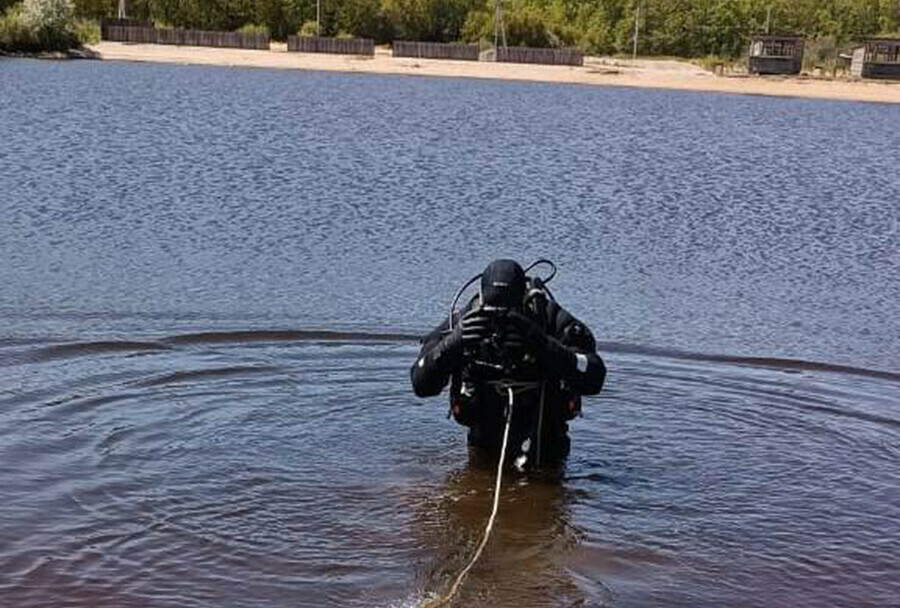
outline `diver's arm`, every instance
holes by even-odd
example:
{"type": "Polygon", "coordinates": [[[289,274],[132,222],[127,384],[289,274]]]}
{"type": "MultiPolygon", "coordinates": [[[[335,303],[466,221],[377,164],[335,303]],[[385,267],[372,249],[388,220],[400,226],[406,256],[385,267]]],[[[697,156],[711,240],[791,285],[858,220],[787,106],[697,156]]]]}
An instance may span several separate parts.
{"type": "Polygon", "coordinates": [[[525,343],[535,354],[538,364],[555,376],[564,379],[576,393],[583,395],[591,395],[599,393],[602,388],[606,372],[604,363],[596,352],[594,339],[588,328],[552,301],[547,307],[548,332],[533,320],[519,312],[513,312],[507,317],[512,323],[511,341],[525,343]]]}
{"type": "Polygon", "coordinates": [[[576,392],[582,395],[595,395],[601,391],[606,377],[606,367],[596,348],[596,341],[589,328],[563,308],[559,307],[555,316],[556,336],[551,336],[550,340],[559,344],[559,356],[562,361],[561,377],[568,381],[576,392]]]}
{"type": "Polygon", "coordinates": [[[423,339],[423,345],[417,358],[411,369],[411,381],[415,394],[419,397],[427,397],[439,394],[448,383],[451,373],[458,363],[462,353],[462,343],[459,329],[451,333],[448,329],[448,323],[446,320],[423,339]]]}
{"type": "Polygon", "coordinates": [[[464,310],[460,317],[454,317],[454,326],[451,332],[447,320],[432,331],[423,341],[423,345],[419,355],[411,370],[411,379],[416,395],[422,397],[438,395],[447,384],[451,373],[461,366],[466,348],[478,343],[490,332],[490,319],[480,307],[474,307],[474,299],[464,310]]]}

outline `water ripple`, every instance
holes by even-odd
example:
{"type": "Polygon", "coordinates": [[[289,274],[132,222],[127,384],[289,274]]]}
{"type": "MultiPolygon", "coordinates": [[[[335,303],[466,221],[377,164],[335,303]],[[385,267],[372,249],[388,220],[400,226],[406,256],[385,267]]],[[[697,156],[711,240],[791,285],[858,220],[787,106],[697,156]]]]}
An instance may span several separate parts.
{"type": "MultiPolygon", "coordinates": [[[[444,418],[444,402],[420,404],[408,392],[407,367],[417,348],[411,340],[372,340],[354,335],[289,333],[295,340],[235,332],[226,340],[154,338],[168,347],[134,358],[130,348],[100,348],[85,356],[35,357],[4,372],[34,370],[57,378],[56,385],[7,398],[0,419],[0,453],[4,479],[0,558],[6,565],[0,587],[11,606],[90,605],[111,600],[117,605],[206,606],[220,598],[258,597],[274,605],[366,606],[411,604],[446,585],[477,543],[491,499],[492,469],[467,460],[460,429],[444,418]]],[[[856,605],[893,596],[900,516],[896,499],[898,427],[891,378],[812,366],[755,365],[713,357],[671,356],[627,346],[607,354],[612,373],[608,393],[585,402],[585,417],[572,425],[574,451],[562,480],[511,477],[504,487],[496,536],[462,594],[466,605],[711,605],[792,606],[798,599],[856,605]]],[[[27,346],[33,353],[57,347],[43,342],[27,346]]],[[[65,352],[84,352],[66,341],[65,352]]]]}
{"type": "Polygon", "coordinates": [[[553,292],[595,330],[610,369],[607,389],[572,423],[573,453],[561,476],[510,477],[504,486],[495,536],[462,592],[461,606],[888,606],[896,603],[900,539],[900,419],[897,414],[900,183],[883,162],[898,150],[898,108],[878,105],[527,84],[84,62],[0,61],[0,166],[0,473],[0,592],[4,606],[410,606],[445,587],[478,542],[491,501],[493,470],[467,455],[462,429],[446,419],[446,399],[415,400],[407,383],[418,337],[446,313],[452,292],[492,257],[553,258],[562,268],[553,292]]]}

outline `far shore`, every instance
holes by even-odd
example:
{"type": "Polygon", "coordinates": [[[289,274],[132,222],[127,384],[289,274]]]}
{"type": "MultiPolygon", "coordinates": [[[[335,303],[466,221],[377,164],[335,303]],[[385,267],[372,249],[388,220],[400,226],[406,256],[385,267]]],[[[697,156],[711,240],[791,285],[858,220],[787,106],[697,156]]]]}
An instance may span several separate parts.
{"type": "Polygon", "coordinates": [[[298,53],[287,53],[285,45],[273,44],[270,51],[105,42],[91,45],[87,49],[103,60],[170,63],[238,67],[332,71],[359,73],[490,79],[603,86],[634,87],[741,94],[889,103],[900,103],[900,82],[832,80],[799,77],[722,76],[713,74],[685,61],[644,59],[630,60],[587,56],[583,67],[393,58],[389,49],[377,48],[375,57],[298,53]]]}

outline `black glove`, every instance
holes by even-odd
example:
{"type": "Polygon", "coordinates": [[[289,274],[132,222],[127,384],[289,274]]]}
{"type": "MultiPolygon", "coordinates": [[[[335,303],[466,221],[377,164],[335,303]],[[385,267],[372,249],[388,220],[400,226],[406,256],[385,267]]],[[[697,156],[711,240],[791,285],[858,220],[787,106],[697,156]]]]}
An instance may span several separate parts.
{"type": "Polygon", "coordinates": [[[542,328],[532,320],[517,311],[511,311],[505,316],[503,346],[510,351],[522,351],[536,356],[544,350],[548,337],[542,328]]]}
{"type": "Polygon", "coordinates": [[[454,326],[453,330],[443,338],[434,351],[434,358],[443,367],[457,364],[466,350],[470,348],[476,348],[482,340],[490,335],[491,329],[491,319],[480,308],[473,308],[465,313],[454,326]]]}
{"type": "Polygon", "coordinates": [[[492,329],[492,319],[481,308],[473,308],[464,314],[457,327],[454,331],[458,329],[461,331],[460,338],[464,349],[476,347],[486,338],[490,336],[492,329]]]}
{"type": "Polygon", "coordinates": [[[549,335],[536,323],[531,319],[517,311],[511,311],[506,318],[506,328],[503,347],[513,353],[518,352],[522,356],[533,355],[540,365],[562,377],[568,377],[576,369],[574,353],[567,348],[557,339],[549,335]]]}

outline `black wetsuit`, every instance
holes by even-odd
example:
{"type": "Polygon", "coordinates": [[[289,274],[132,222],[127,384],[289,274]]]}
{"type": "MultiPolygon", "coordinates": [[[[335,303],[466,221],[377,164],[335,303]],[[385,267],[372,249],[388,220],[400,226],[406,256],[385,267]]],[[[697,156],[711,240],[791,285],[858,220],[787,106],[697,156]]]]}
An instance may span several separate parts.
{"type": "MultiPolygon", "coordinates": [[[[580,413],[582,396],[600,393],[606,374],[605,365],[596,351],[595,339],[588,328],[552,300],[547,300],[528,315],[554,342],[555,350],[551,360],[524,366],[514,374],[515,378],[530,383],[532,388],[516,393],[507,454],[511,460],[526,455],[526,467],[563,460],[569,453],[568,421],[580,413]],[[528,439],[530,446],[527,452],[523,450],[523,444],[528,439]],[[540,412],[542,400],[544,405],[542,417],[540,412]],[[540,442],[537,430],[540,426],[540,442]]],[[[426,397],[438,394],[451,382],[451,411],[457,421],[469,428],[468,439],[469,445],[499,452],[504,428],[508,394],[498,382],[502,374],[474,363],[471,353],[450,352],[442,345],[450,324],[446,321],[424,338],[420,354],[411,370],[412,385],[417,396],[426,397]]],[[[460,314],[460,318],[476,304],[474,300],[460,314]]]]}

